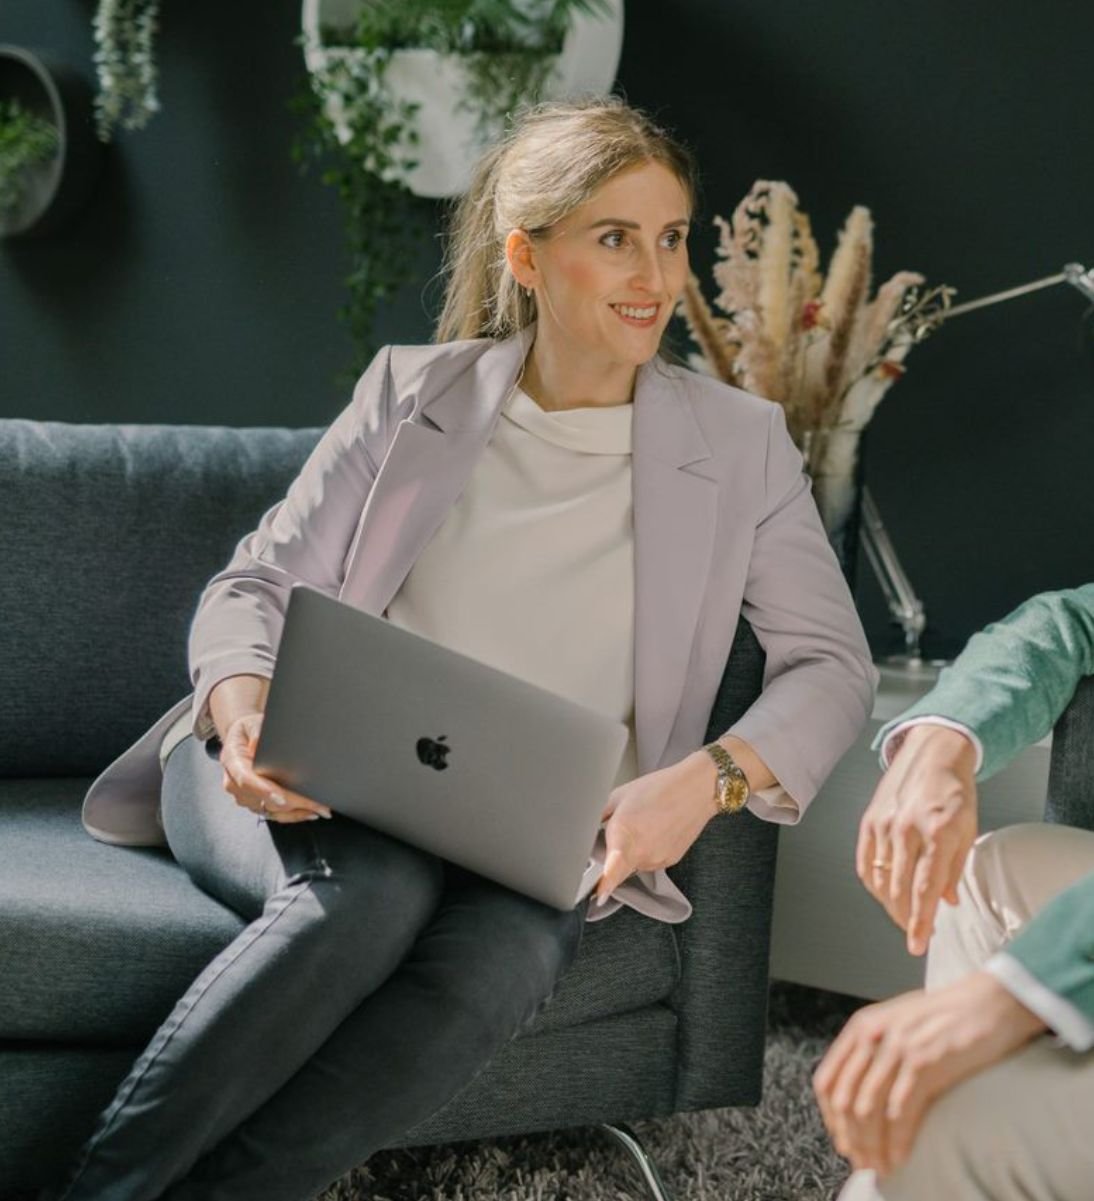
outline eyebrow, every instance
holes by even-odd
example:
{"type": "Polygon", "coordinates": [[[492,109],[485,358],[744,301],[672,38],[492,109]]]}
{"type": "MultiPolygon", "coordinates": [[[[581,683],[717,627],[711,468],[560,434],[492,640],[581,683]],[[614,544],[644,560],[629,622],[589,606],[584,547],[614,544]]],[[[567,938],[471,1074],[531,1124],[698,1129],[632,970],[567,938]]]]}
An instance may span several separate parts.
{"type": "MultiPolygon", "coordinates": [[[[604,218],[591,223],[587,228],[591,230],[605,226],[638,230],[642,228],[639,223],[623,219],[613,218],[604,218]]],[[[684,226],[689,226],[690,222],[686,218],[683,218],[668,222],[661,228],[666,229],[684,226]]]]}

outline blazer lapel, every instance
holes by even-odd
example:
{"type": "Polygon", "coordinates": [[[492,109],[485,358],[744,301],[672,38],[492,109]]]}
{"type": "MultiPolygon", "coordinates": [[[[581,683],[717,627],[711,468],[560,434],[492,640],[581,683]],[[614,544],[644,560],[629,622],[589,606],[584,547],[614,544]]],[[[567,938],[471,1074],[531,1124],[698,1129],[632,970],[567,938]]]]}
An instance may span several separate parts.
{"type": "MultiPolygon", "coordinates": [[[[718,501],[718,482],[702,475],[702,464],[712,458],[709,447],[687,401],[659,375],[656,359],[640,368],[636,382],[632,471],[635,553],[635,720],[639,769],[643,774],[656,768],[672,730],[686,678],[690,652],[712,556],[718,501]]],[[[340,599],[373,613],[383,612],[452,505],[456,502],[493,430],[502,405],[518,376],[535,331],[531,329],[488,349],[440,393],[424,398],[415,416],[400,423],[365,505],[348,559],[340,599]]]]}
{"type": "Polygon", "coordinates": [[[490,437],[503,404],[519,374],[534,331],[526,331],[489,348],[439,393],[424,396],[414,417],[401,421],[372,487],[347,558],[339,599],[372,613],[382,613],[461,492],[490,437]]]}
{"type": "Polygon", "coordinates": [[[635,704],[636,746],[639,770],[643,775],[657,768],[668,741],[680,703],[713,550],[718,504],[717,480],[703,476],[703,463],[711,459],[710,448],[687,401],[659,375],[656,359],[641,367],[636,384],[632,465],[635,557],[635,704]]]}

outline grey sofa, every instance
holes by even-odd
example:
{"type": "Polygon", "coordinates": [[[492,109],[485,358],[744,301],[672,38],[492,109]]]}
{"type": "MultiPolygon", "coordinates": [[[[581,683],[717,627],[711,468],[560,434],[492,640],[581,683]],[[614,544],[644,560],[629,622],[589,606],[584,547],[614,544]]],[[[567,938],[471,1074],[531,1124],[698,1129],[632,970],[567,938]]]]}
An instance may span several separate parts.
{"type": "MultiPolygon", "coordinates": [[[[53,1182],[140,1049],[198,970],[242,928],[239,916],[202,894],[164,851],[115,848],[95,843],[81,829],[78,809],[89,780],[188,688],[185,667],[186,632],[202,585],[291,480],[319,431],[148,426],[82,426],[3,419],[0,423],[0,1001],[0,1198],[53,1182]]],[[[776,829],[745,815],[713,822],[674,874],[695,905],[694,917],[676,929],[625,913],[589,929],[580,958],[533,1030],[510,1045],[471,1087],[406,1139],[407,1143],[448,1141],[755,1103],[760,1093],[776,829]]],[[[750,629],[742,623],[711,720],[711,734],[722,731],[759,691],[764,658],[750,629]]]]}

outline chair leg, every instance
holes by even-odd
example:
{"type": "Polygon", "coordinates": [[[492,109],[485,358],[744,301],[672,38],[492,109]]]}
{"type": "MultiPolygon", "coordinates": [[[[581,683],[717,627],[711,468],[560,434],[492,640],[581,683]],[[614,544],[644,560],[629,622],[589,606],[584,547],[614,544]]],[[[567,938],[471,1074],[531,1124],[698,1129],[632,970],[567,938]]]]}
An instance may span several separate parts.
{"type": "Polygon", "coordinates": [[[671,1201],[671,1195],[662,1180],[653,1161],[637,1136],[629,1127],[623,1124],[600,1123],[600,1129],[617,1141],[631,1156],[637,1165],[654,1201],[671,1201]]]}

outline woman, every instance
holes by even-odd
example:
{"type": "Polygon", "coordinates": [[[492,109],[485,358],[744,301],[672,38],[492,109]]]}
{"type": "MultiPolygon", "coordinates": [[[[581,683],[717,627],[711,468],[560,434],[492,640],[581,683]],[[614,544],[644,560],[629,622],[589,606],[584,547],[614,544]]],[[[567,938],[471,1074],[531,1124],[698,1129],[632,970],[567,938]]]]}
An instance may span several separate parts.
{"type": "Polygon", "coordinates": [[[298,580],[627,721],[633,734],[605,813],[606,869],[588,916],[604,918],[625,902],[660,920],[684,920],[690,907],[664,874],[734,795],[768,820],[795,821],[866,717],[875,678],[861,630],[777,407],[658,360],[658,344],[687,276],[686,232],[695,201],[690,158],[641,114],[610,100],[532,109],[482,161],[454,219],[448,292],[435,346],[382,350],[288,492],[204,592],[189,648],[195,690],[96,783],[84,807],[89,830],[114,841],[155,841],[155,750],[163,757],[162,824],[172,851],[198,884],[252,923],[195,981],[123,1083],[75,1168],[65,1201],[135,1201],[148,1198],[301,1201],[444,1104],[535,1014],[576,952],[586,906],[562,914],[389,839],[255,773],[252,759],[289,588],[298,580]],[[717,746],[699,746],[740,612],[745,612],[768,653],[764,694],[717,746]]]}

